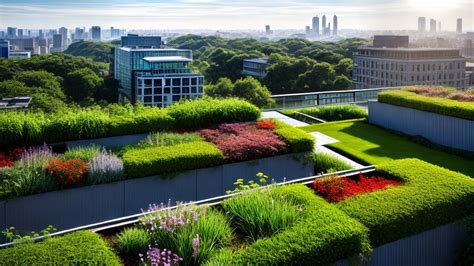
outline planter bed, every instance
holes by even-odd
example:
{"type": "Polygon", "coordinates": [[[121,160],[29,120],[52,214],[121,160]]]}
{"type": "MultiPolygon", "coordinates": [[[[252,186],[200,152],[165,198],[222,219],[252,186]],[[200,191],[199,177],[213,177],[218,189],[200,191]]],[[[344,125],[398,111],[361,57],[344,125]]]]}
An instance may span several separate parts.
{"type": "MultiPolygon", "coordinates": [[[[273,264],[324,264],[347,265],[349,261],[366,258],[360,262],[365,265],[444,265],[452,263],[455,254],[467,239],[467,231],[465,227],[452,223],[474,213],[474,181],[468,177],[415,159],[404,159],[380,165],[370,176],[380,176],[402,183],[395,186],[380,186],[381,190],[350,196],[337,203],[330,203],[302,184],[274,186],[244,192],[225,200],[218,206],[199,205],[179,206],[174,210],[166,209],[167,205],[152,205],[142,216],[139,223],[131,228],[125,228],[116,235],[103,235],[125,262],[152,261],[164,254],[176,254],[169,257],[185,264],[212,265],[273,264]],[[157,245],[149,247],[156,240],[157,245]]],[[[2,253],[14,255],[20,246],[0,250],[0,258],[2,253]]]]}

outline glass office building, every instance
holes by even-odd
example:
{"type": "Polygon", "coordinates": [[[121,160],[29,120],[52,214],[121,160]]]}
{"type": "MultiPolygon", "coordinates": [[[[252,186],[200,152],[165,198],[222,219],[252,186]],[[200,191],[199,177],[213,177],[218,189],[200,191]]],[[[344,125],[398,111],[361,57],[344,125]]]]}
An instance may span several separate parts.
{"type": "Polygon", "coordinates": [[[137,36],[137,43],[130,42],[130,36],[127,36],[127,44],[134,47],[117,47],[115,50],[115,78],[120,81],[121,88],[119,92],[121,101],[127,99],[134,103],[138,101],[145,105],[152,106],[164,107],[183,98],[194,98],[203,96],[203,88],[204,78],[201,74],[193,72],[189,65],[192,60],[192,51],[180,49],[142,48],[136,45],[141,37],[137,36]]]}
{"type": "Polygon", "coordinates": [[[0,58],[9,58],[9,41],[0,41],[0,58]]]}
{"type": "Polygon", "coordinates": [[[266,76],[268,67],[269,66],[268,59],[269,58],[256,58],[254,59],[245,59],[243,62],[243,75],[257,77],[255,78],[262,79],[266,76]]]}

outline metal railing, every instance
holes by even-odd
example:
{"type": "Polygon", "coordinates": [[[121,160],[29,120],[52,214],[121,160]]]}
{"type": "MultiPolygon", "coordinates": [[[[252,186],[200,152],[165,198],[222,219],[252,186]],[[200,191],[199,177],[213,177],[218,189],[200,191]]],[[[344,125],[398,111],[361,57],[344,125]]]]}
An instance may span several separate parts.
{"type": "Polygon", "coordinates": [[[332,91],[318,92],[302,93],[288,94],[274,95],[271,97],[275,100],[276,104],[275,108],[267,109],[268,110],[276,110],[294,108],[310,107],[323,105],[346,104],[358,104],[365,103],[368,101],[377,99],[377,94],[382,91],[387,90],[400,89],[400,87],[387,87],[383,88],[363,89],[352,90],[332,91]]]}

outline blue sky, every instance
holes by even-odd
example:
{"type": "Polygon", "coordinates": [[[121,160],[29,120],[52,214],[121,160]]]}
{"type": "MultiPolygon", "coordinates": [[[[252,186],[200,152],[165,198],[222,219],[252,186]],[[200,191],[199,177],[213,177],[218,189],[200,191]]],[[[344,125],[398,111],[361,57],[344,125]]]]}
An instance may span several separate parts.
{"type": "Polygon", "coordinates": [[[456,18],[460,17],[464,18],[464,27],[468,30],[474,30],[474,0],[314,0],[193,0],[141,0],[135,1],[113,0],[85,0],[81,1],[55,0],[0,0],[0,28],[14,25],[23,28],[57,28],[61,26],[69,27],[99,25],[105,27],[111,26],[132,29],[262,29],[266,24],[270,24],[275,29],[301,29],[310,24],[311,16],[325,14],[331,17],[336,14],[340,17],[339,28],[364,29],[415,29],[417,16],[424,16],[442,21],[444,29],[454,30],[456,18]]]}

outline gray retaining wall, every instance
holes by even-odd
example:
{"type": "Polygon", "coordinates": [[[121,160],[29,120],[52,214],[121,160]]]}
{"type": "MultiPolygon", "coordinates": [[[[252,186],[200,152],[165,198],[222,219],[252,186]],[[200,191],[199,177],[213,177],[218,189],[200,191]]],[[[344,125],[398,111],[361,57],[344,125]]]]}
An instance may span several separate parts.
{"type": "Polygon", "coordinates": [[[434,143],[452,148],[474,152],[474,121],[448,116],[438,114],[389,104],[381,103],[374,101],[369,101],[368,109],[369,113],[369,123],[385,128],[393,130],[413,136],[421,136],[434,143]]]}
{"type": "Polygon", "coordinates": [[[40,231],[50,225],[62,230],[99,222],[139,213],[141,208],[146,209],[150,203],[185,201],[195,201],[223,195],[227,190],[235,188],[233,184],[237,178],[251,179],[256,180],[255,175],[259,172],[263,172],[278,182],[312,176],[314,171],[312,162],[308,158],[308,153],[299,153],[278,156],[251,161],[223,165],[211,168],[193,170],[170,175],[155,176],[128,180],[107,184],[56,191],[0,201],[0,229],[13,226],[20,232],[40,231]]]}

